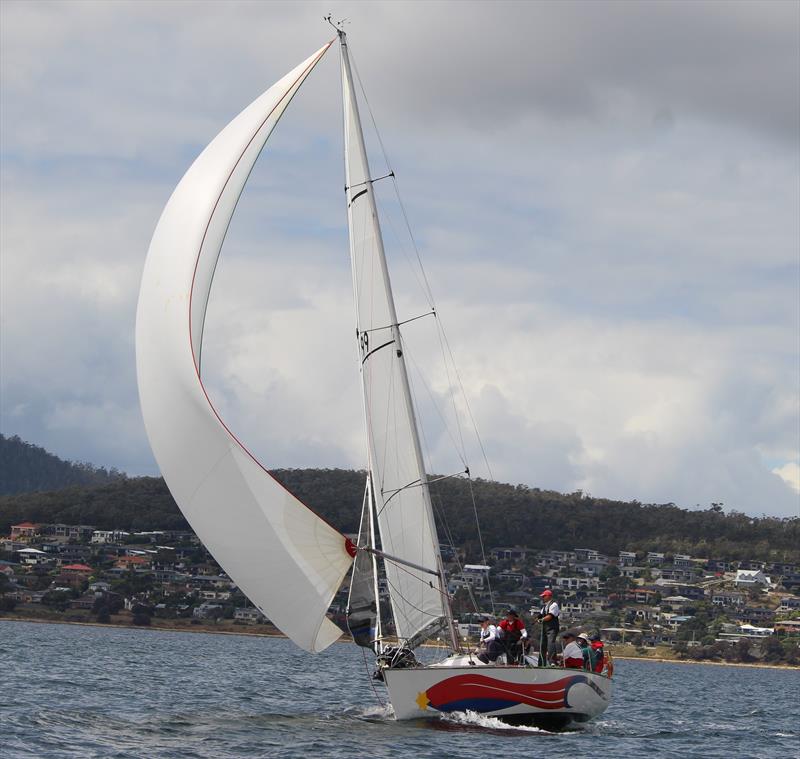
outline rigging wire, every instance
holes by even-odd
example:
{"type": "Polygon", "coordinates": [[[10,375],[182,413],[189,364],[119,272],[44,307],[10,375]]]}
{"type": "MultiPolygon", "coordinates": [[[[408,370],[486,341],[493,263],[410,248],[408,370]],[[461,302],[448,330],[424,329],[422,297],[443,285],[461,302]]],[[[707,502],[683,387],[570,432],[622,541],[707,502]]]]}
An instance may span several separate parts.
{"type": "Polygon", "coordinates": [[[376,120],[360,76],[358,68],[351,52],[350,56],[351,66],[354,71],[363,98],[386,165],[390,172],[396,195],[405,220],[407,230],[415,252],[424,284],[424,290],[431,306],[434,307],[434,299],[421,259],[419,252],[397,184],[396,178],[384,144],[377,126],[376,120]]]}
{"type": "MultiPolygon", "coordinates": [[[[437,510],[438,515],[447,535],[450,544],[454,549],[454,543],[449,525],[441,503],[435,503],[434,505],[437,510]]],[[[467,592],[475,612],[479,611],[477,600],[473,592],[473,589],[470,583],[466,583],[467,592]]],[[[463,566],[457,551],[454,551],[455,562],[459,571],[463,575],[463,566]]],[[[492,600],[493,614],[494,612],[494,605],[492,600]]],[[[437,497],[437,501],[442,500],[437,497]]]]}
{"type": "MultiPolygon", "coordinates": [[[[455,395],[452,391],[453,384],[451,376],[451,367],[456,379],[460,393],[462,398],[490,480],[495,479],[466,393],[462,379],[455,362],[450,344],[441,321],[437,318],[437,333],[445,371],[449,393],[457,430],[457,441],[438,404],[431,389],[413,358],[411,360],[427,394],[447,433],[459,458],[464,466],[469,482],[469,490],[477,531],[483,564],[486,564],[485,548],[479,520],[475,493],[466,458],[466,447],[455,395]]],[[[380,179],[391,177],[397,202],[402,214],[406,232],[413,248],[417,266],[409,266],[417,282],[428,301],[433,315],[438,317],[430,284],[422,262],[420,252],[409,221],[408,214],[399,191],[398,183],[379,130],[351,50],[350,54],[351,64],[370,118],[374,132],[381,150],[388,174],[380,179]]],[[[387,221],[395,239],[407,260],[411,263],[404,244],[394,225],[394,220],[391,214],[383,211],[382,216],[387,221]]],[[[388,439],[384,443],[382,475],[381,491],[383,491],[387,471],[388,439]]],[[[385,413],[387,422],[393,410],[397,413],[391,401],[395,389],[390,385],[385,413]]],[[[450,543],[454,547],[451,533],[442,509],[437,506],[437,510],[450,543]]],[[[420,424],[420,430],[428,463],[427,469],[430,469],[430,449],[424,430],[420,424]]],[[[493,615],[495,611],[494,597],[488,576],[487,582],[493,615]]],[[[413,380],[410,384],[413,405],[418,408],[413,380]]],[[[406,340],[402,340],[398,348],[408,355],[406,340]]],[[[468,584],[470,597],[477,612],[477,603],[471,588],[468,584]]],[[[454,551],[459,570],[463,572],[458,555],[454,551]]],[[[373,189],[373,197],[378,207],[379,201],[373,189]]],[[[445,587],[439,591],[449,597],[445,587]]],[[[398,434],[396,424],[393,433],[398,434]]],[[[362,256],[362,267],[365,262],[362,256]]],[[[367,414],[372,415],[369,408],[367,414]]],[[[345,117],[343,106],[343,119],[345,117]]],[[[368,180],[364,184],[374,180],[368,180]]]]}
{"type": "MultiPolygon", "coordinates": [[[[414,356],[413,352],[407,351],[405,355],[408,357],[415,370],[415,374],[410,384],[412,384],[412,390],[415,390],[414,384],[414,380],[418,379],[426,391],[432,406],[436,412],[463,466],[468,470],[468,464],[466,458],[466,453],[462,440],[460,446],[452,434],[451,427],[441,410],[440,406],[437,402],[432,390],[426,381],[414,356]]],[[[423,436],[425,432],[421,425],[423,436]]]]}
{"type": "MultiPolygon", "coordinates": [[[[431,612],[417,606],[407,598],[400,593],[399,589],[395,587],[387,577],[386,580],[389,587],[405,604],[418,612],[435,620],[441,617],[442,615],[430,613],[431,612]]],[[[384,556],[384,561],[389,563],[428,586],[437,589],[433,584],[410,571],[409,569],[396,562],[384,556]]],[[[449,599],[449,595],[446,589],[438,588],[440,595],[449,599]]]]}
{"type": "Polygon", "coordinates": [[[386,704],[381,698],[375,686],[374,679],[371,675],[369,670],[369,666],[367,662],[366,649],[362,647],[362,652],[365,670],[368,679],[371,685],[374,695],[380,706],[385,708],[386,704]]]}
{"type": "MultiPolygon", "coordinates": [[[[350,50],[351,65],[353,69],[373,127],[374,132],[390,174],[399,206],[403,216],[407,233],[412,244],[422,280],[420,284],[432,310],[436,310],[435,301],[416,240],[413,233],[405,206],[403,202],[396,176],[392,167],[365,90],[355,61],[350,50]]],[[[479,446],[490,480],[494,480],[494,476],[467,397],[462,380],[453,356],[445,330],[437,313],[440,339],[443,343],[443,352],[445,368],[449,378],[448,356],[457,380],[459,389],[465,404],[469,418],[479,446]]],[[[381,217],[388,221],[399,243],[400,237],[394,229],[393,219],[390,214],[384,213],[381,217]]]]}

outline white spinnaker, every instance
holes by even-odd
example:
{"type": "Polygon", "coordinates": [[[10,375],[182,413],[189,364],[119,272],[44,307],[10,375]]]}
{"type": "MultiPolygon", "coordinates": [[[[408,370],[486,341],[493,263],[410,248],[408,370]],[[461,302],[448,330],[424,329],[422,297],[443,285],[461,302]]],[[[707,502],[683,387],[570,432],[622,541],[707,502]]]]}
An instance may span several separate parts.
{"type": "Polygon", "coordinates": [[[342,631],[324,616],[351,563],[344,537],[283,488],[236,439],[220,418],[201,383],[199,365],[203,322],[216,263],[227,228],[245,182],[267,138],[300,85],[331,44],[327,44],[279,81],[230,122],[191,165],[166,205],[153,236],[144,269],[138,306],[136,333],[137,371],[141,406],[150,443],[167,485],[189,523],[221,566],[258,608],[298,645],[311,652],[322,651],[340,636],[342,631]]]}
{"type": "MultiPolygon", "coordinates": [[[[386,264],[367,158],[347,53],[346,44],[343,39],[342,52],[346,179],[350,243],[368,444],[368,453],[382,549],[386,553],[433,570],[439,569],[438,543],[418,440],[413,408],[408,391],[401,341],[386,264]]],[[[438,577],[387,560],[386,573],[397,636],[409,640],[445,615],[443,591],[438,577]]]]}

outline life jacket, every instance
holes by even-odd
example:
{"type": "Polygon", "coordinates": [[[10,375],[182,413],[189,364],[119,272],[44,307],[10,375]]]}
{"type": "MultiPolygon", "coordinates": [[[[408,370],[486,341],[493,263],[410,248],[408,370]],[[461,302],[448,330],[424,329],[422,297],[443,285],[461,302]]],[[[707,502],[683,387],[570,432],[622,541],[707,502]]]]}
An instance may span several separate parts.
{"type": "MultiPolygon", "coordinates": [[[[542,626],[544,631],[554,631],[558,633],[560,629],[558,615],[553,615],[552,619],[548,621],[542,621],[542,626]]],[[[551,599],[544,604],[541,611],[541,616],[546,616],[549,612],[550,607],[556,602],[551,599]]]]}
{"type": "Polygon", "coordinates": [[[597,673],[602,673],[603,669],[605,656],[604,651],[604,647],[602,641],[593,641],[591,645],[593,656],[593,671],[597,673]]]}

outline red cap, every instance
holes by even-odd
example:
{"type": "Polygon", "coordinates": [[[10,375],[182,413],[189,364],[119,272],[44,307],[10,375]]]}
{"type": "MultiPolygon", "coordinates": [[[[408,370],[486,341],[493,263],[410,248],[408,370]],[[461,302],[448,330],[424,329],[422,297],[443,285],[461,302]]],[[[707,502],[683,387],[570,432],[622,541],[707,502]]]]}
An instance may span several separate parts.
{"type": "Polygon", "coordinates": [[[552,596],[552,591],[549,589],[545,589],[540,595],[540,597],[548,597],[552,596]]]}

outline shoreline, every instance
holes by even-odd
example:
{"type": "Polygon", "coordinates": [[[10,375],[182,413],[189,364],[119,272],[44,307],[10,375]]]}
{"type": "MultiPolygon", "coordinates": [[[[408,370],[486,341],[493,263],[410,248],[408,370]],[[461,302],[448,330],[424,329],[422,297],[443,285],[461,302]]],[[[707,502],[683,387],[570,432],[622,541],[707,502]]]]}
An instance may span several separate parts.
{"type": "MultiPolygon", "coordinates": [[[[14,616],[0,616],[0,622],[26,622],[38,624],[55,624],[122,629],[130,629],[173,633],[180,632],[272,638],[288,639],[286,635],[277,630],[273,631],[258,631],[218,629],[210,625],[137,625],[117,623],[104,623],[85,621],[33,618],[14,616]]],[[[750,662],[730,662],[707,660],[700,661],[688,659],[640,656],[629,656],[618,654],[610,646],[610,653],[614,660],[694,665],[704,665],[800,671],[800,667],[788,664],[782,664],[750,662]]],[[[336,643],[349,643],[347,636],[343,634],[336,643]]]]}
{"type": "Polygon", "coordinates": [[[727,667],[737,667],[767,669],[790,670],[795,670],[800,671],[800,667],[795,665],[785,664],[742,662],[730,662],[709,660],[674,659],[659,657],[643,657],[619,655],[612,653],[613,660],[634,661],[641,661],[657,663],[671,663],[693,665],[707,665],[727,667]]]}

